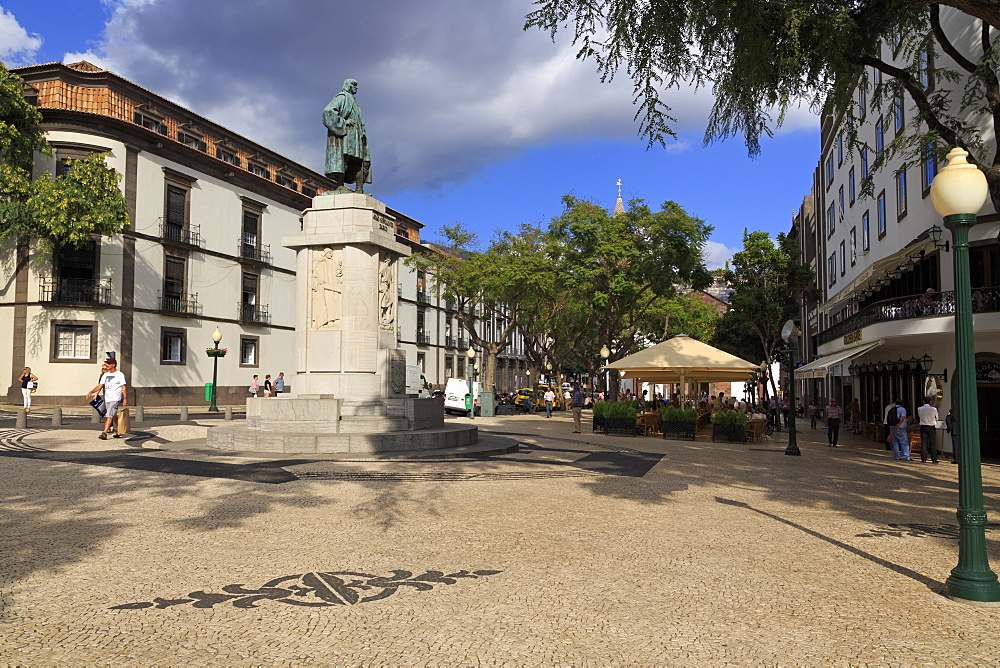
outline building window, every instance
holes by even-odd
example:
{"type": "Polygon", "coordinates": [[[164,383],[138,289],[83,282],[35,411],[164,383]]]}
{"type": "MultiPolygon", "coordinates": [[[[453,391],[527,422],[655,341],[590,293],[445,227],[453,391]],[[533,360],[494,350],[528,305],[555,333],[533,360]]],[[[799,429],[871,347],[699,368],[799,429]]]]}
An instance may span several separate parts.
{"type": "Polygon", "coordinates": [[[52,320],[51,325],[51,339],[50,362],[91,362],[96,361],[97,350],[97,324],[91,321],[52,320]]]}
{"type": "Polygon", "coordinates": [[[838,166],[843,165],[843,138],[842,134],[837,136],[837,162],[838,166]]]}
{"type": "Polygon", "coordinates": [[[905,168],[900,170],[896,177],[897,214],[897,219],[902,219],[907,214],[907,199],[906,176],[905,168]]]}
{"type": "Polygon", "coordinates": [[[933,71],[933,55],[929,49],[925,49],[920,52],[918,65],[920,86],[926,91],[933,91],[935,86],[933,71]]]}
{"type": "Polygon", "coordinates": [[[862,250],[867,252],[870,248],[870,223],[869,212],[865,211],[862,217],[862,250]]]}
{"type": "Polygon", "coordinates": [[[164,273],[161,306],[161,310],[173,312],[187,312],[186,279],[186,258],[177,256],[166,255],[164,261],[164,273]]]}
{"type": "Polygon", "coordinates": [[[895,131],[896,135],[900,134],[903,129],[905,121],[904,114],[903,97],[900,95],[896,95],[894,102],[894,117],[895,131]]]}
{"type": "Polygon", "coordinates": [[[834,171],[833,156],[832,154],[827,157],[825,170],[826,174],[826,185],[828,189],[831,186],[834,180],[834,171]]]}
{"type": "Polygon", "coordinates": [[[456,378],[464,378],[466,374],[465,373],[466,363],[465,365],[465,360],[460,357],[457,359],[456,378]]]}
{"type": "Polygon", "coordinates": [[[836,253],[832,253],[828,259],[828,265],[827,269],[828,273],[828,285],[832,286],[836,284],[836,253]]]}
{"type": "Polygon", "coordinates": [[[445,356],[445,365],[444,369],[445,377],[448,378],[453,377],[454,358],[450,356],[445,356]]]}
{"type": "Polygon", "coordinates": [[[850,205],[854,204],[856,196],[855,171],[853,165],[849,172],[849,199],[850,205]]]}
{"type": "Polygon", "coordinates": [[[862,85],[858,90],[859,117],[862,121],[866,117],[867,109],[867,95],[866,86],[862,85]]]}
{"type": "Polygon", "coordinates": [[[161,327],[161,348],[160,363],[163,365],[182,365],[186,363],[186,330],[173,328],[161,327]]]}
{"type": "Polygon", "coordinates": [[[290,189],[296,191],[298,190],[297,185],[292,177],[279,173],[275,177],[275,182],[282,186],[290,189]]]}
{"type": "Polygon", "coordinates": [[[240,367],[259,367],[259,337],[241,336],[240,341],[240,367]]]}
{"type": "Polygon", "coordinates": [[[868,178],[868,151],[867,147],[863,147],[860,151],[861,169],[861,176],[862,180],[863,180],[868,178]]]}
{"type": "Polygon", "coordinates": [[[856,265],[857,257],[857,241],[856,228],[852,228],[849,233],[850,245],[850,263],[852,267],[856,265]]]}
{"type": "Polygon", "coordinates": [[[242,321],[251,322],[257,322],[259,319],[257,306],[257,302],[259,289],[259,276],[256,274],[243,272],[242,276],[240,308],[239,316],[242,321]]]}
{"type": "Polygon", "coordinates": [[[841,216],[843,216],[845,212],[845,194],[843,185],[841,185],[839,189],[838,199],[839,205],[839,211],[841,216]]]}
{"type": "Polygon", "coordinates": [[[884,237],[886,233],[886,215],[885,192],[884,190],[879,193],[877,200],[877,212],[878,238],[880,239],[884,237]]]}
{"type": "Polygon", "coordinates": [[[207,152],[207,145],[199,136],[184,132],[178,131],[176,134],[177,141],[189,147],[202,152],[207,152]]]}
{"type": "Polygon", "coordinates": [[[845,241],[842,240],[839,245],[840,265],[840,275],[844,276],[846,272],[846,246],[845,241]]]}
{"type": "Polygon", "coordinates": [[[884,148],[884,122],[883,118],[879,118],[875,128],[875,143],[876,157],[880,157],[882,155],[884,148]]]}
{"type": "Polygon", "coordinates": [[[216,157],[220,160],[237,167],[241,167],[241,162],[235,153],[224,149],[217,146],[216,151],[216,157]]]}
{"type": "Polygon", "coordinates": [[[176,241],[188,241],[189,237],[185,232],[190,229],[190,195],[192,187],[197,182],[194,178],[167,168],[163,168],[165,186],[163,224],[160,235],[165,239],[176,241]]]}
{"type": "Polygon", "coordinates": [[[133,119],[135,123],[154,132],[165,136],[168,135],[168,130],[162,119],[148,110],[141,111],[137,109],[134,113],[133,119]]]}
{"type": "Polygon", "coordinates": [[[251,173],[264,179],[271,180],[271,173],[267,167],[262,165],[248,162],[247,166],[247,170],[251,173]]]}
{"type": "Polygon", "coordinates": [[[425,368],[425,361],[426,357],[424,353],[417,353],[417,365],[422,373],[425,373],[426,369],[425,368]]]}
{"type": "Polygon", "coordinates": [[[929,191],[931,183],[937,172],[936,159],[933,143],[928,143],[922,159],[922,184],[923,194],[925,198],[929,191]]]}
{"type": "Polygon", "coordinates": [[[827,225],[827,236],[829,237],[834,233],[836,220],[835,213],[835,205],[831,204],[828,208],[826,213],[827,225]]]}

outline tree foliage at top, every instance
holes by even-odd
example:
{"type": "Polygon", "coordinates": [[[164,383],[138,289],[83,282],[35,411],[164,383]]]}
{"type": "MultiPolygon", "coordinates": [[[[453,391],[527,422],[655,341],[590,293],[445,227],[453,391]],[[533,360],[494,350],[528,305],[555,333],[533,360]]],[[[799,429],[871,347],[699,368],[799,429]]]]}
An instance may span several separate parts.
{"type": "Polygon", "coordinates": [[[120,175],[104,164],[104,155],[96,154],[73,162],[66,174],[53,178],[47,174],[32,180],[31,168],[36,154],[48,155],[52,153],[40,125],[42,120],[40,112],[22,97],[19,79],[0,63],[0,244],[12,238],[35,237],[51,250],[61,247],[79,247],[90,242],[93,234],[111,235],[121,232],[128,224],[127,205],[118,186],[120,175]]]}
{"type": "MultiPolygon", "coordinates": [[[[525,25],[555,33],[571,31],[580,57],[593,59],[604,81],[623,71],[631,78],[642,131],[652,144],[674,134],[667,98],[671,89],[686,84],[710,89],[716,98],[703,136],[706,143],[742,135],[752,156],[760,152],[760,138],[770,136],[791,106],[803,103],[846,119],[854,149],[867,145],[873,157],[872,172],[899,155],[912,164],[931,150],[939,160],[950,146],[964,146],[987,176],[994,205],[1000,211],[1000,156],[983,145],[977,129],[1000,122],[1000,81],[997,76],[997,50],[990,28],[1000,27],[1000,1],[983,0],[930,3],[919,0],[710,0],[700,3],[618,0],[538,0],[525,25]],[[883,152],[872,151],[871,140],[857,138],[856,86],[867,87],[878,112],[891,117],[899,97],[912,100],[917,113],[906,120],[908,131],[897,136],[883,152]],[[981,20],[979,35],[957,41],[942,28],[939,14],[941,5],[953,7],[981,20]],[[936,65],[942,52],[954,59],[957,71],[936,65]],[[883,42],[897,47],[883,51],[883,42]]],[[[870,180],[861,187],[870,195],[870,180]]]]}

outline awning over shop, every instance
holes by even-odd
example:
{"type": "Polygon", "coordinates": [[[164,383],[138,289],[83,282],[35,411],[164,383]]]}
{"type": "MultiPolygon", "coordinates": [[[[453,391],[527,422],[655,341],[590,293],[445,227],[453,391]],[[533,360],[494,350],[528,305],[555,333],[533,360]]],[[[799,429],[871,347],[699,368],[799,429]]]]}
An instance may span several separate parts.
{"type": "Polygon", "coordinates": [[[883,341],[880,339],[849,348],[844,349],[821,357],[795,370],[796,377],[800,379],[809,378],[824,378],[831,367],[839,365],[863,354],[881,345],[883,341]]]}

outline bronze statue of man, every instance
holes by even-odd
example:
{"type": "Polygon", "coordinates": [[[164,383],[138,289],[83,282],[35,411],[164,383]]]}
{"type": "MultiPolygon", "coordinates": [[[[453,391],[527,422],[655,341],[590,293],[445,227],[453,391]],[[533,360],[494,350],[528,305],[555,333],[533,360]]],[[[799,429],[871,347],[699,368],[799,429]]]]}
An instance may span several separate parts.
{"type": "Polygon", "coordinates": [[[323,121],[328,130],[325,174],[340,186],[346,183],[354,183],[356,192],[364,192],[364,183],[371,183],[371,162],[366,133],[360,108],[354,96],[359,88],[355,79],[345,79],[342,89],[325,108],[323,114],[323,121]]]}

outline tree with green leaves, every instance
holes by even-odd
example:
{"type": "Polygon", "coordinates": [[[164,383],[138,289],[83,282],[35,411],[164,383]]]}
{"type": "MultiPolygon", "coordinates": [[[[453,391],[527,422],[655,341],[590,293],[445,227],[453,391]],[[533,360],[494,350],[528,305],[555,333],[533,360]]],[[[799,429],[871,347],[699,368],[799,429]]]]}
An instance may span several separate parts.
{"type": "MultiPolygon", "coordinates": [[[[857,128],[855,91],[861,86],[871,90],[873,104],[889,113],[904,96],[912,100],[918,112],[908,120],[908,128],[871,164],[874,172],[896,155],[911,163],[920,161],[930,150],[939,160],[951,145],[969,149],[971,161],[986,174],[995,208],[1000,211],[1000,154],[983,144],[980,133],[992,136],[1000,116],[1000,85],[993,28],[1000,28],[1000,3],[990,0],[930,3],[919,0],[871,0],[776,2],[765,0],[718,0],[696,4],[618,0],[538,0],[524,28],[538,28],[553,34],[568,30],[579,47],[578,58],[593,60],[604,81],[624,69],[632,82],[642,132],[652,144],[675,136],[667,100],[670,90],[684,84],[711,89],[716,99],[703,137],[706,144],[742,134],[752,157],[760,152],[760,138],[770,136],[792,106],[806,104],[845,120],[849,128],[857,128]],[[942,27],[939,6],[953,7],[981,20],[977,37],[948,35],[942,27]],[[958,70],[937,67],[934,55],[944,52],[957,63],[958,70]],[[883,42],[896,47],[884,51],[883,42]]],[[[852,133],[856,148],[862,145],[852,133]]]]}
{"type": "MultiPolygon", "coordinates": [[[[726,272],[726,279],[733,290],[730,299],[732,309],[724,315],[714,343],[722,349],[751,361],[762,359],[769,362],[775,359],[781,345],[780,330],[787,319],[799,319],[803,302],[817,300],[820,295],[815,285],[815,274],[810,268],[799,262],[800,252],[795,240],[779,233],[774,241],[766,232],[745,232],[742,250],[734,255],[726,272]]],[[[772,390],[777,391],[772,377],[772,390]]]]}
{"type": "Polygon", "coordinates": [[[104,163],[104,155],[97,154],[73,162],[66,174],[53,178],[49,173],[33,180],[32,167],[36,154],[49,155],[53,153],[44,136],[41,112],[22,97],[20,80],[0,63],[0,245],[14,240],[27,244],[30,238],[40,242],[42,251],[54,252],[63,247],[81,247],[90,243],[94,234],[111,235],[121,232],[128,224],[127,206],[118,184],[121,177],[104,163]]]}
{"type": "MultiPolygon", "coordinates": [[[[600,348],[605,345],[611,350],[611,362],[635,351],[645,338],[650,309],[663,297],[673,295],[678,285],[689,285],[697,289],[707,286],[711,277],[704,265],[702,252],[713,228],[703,221],[688,215],[679,204],[667,201],[655,212],[640,200],[632,200],[623,215],[613,216],[597,204],[566,195],[563,200],[565,211],[550,224],[553,246],[569,298],[577,305],[571,327],[559,334],[580,345],[572,349],[588,370],[598,362],[600,348]]],[[[613,378],[613,396],[617,394],[617,378],[613,378]]]]}
{"type": "Polygon", "coordinates": [[[552,266],[546,251],[547,240],[541,231],[529,225],[522,226],[517,232],[500,232],[486,250],[479,250],[476,236],[460,225],[443,227],[445,241],[442,246],[414,254],[406,261],[411,265],[430,274],[435,285],[445,298],[457,302],[459,323],[480,350],[480,380],[483,391],[492,391],[495,383],[496,355],[509,346],[524,305],[533,303],[542,295],[550,295],[553,281],[552,266]]]}

